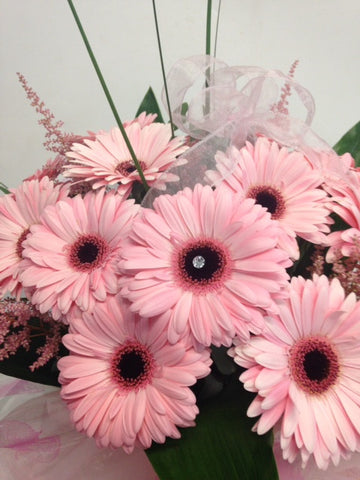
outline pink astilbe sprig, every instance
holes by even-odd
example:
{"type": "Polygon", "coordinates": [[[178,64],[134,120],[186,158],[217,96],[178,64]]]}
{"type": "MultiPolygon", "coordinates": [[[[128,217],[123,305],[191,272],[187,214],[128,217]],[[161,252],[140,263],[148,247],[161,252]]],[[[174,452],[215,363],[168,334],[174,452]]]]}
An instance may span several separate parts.
{"type": "MultiPolygon", "coordinates": [[[[357,300],[360,300],[360,240],[356,236],[354,239],[354,245],[349,257],[344,257],[339,250],[335,252],[332,265],[331,263],[331,271],[327,276],[331,279],[336,277],[340,282],[347,296],[352,292],[356,294],[357,300]]],[[[325,248],[317,245],[311,259],[312,263],[308,270],[313,274],[321,275],[328,272],[324,271],[330,267],[325,261],[325,248]]]]}
{"type": "Polygon", "coordinates": [[[29,85],[25,77],[18,72],[17,75],[22,86],[26,93],[27,97],[31,102],[31,106],[35,107],[36,112],[43,117],[37,122],[46,129],[44,147],[49,151],[61,154],[65,154],[71,147],[74,142],[79,142],[83,137],[69,133],[65,133],[62,131],[63,123],[61,120],[56,121],[53,113],[45,105],[38,95],[29,85]]]}
{"type": "MultiPolygon", "coordinates": [[[[289,114],[288,108],[289,102],[288,100],[291,94],[291,87],[288,81],[287,80],[281,90],[281,95],[279,101],[276,105],[273,106],[273,111],[286,115],[290,115],[289,114]]],[[[295,60],[297,61],[294,61],[290,68],[288,75],[289,78],[292,79],[294,78],[295,71],[299,63],[299,60],[295,60]]]]}
{"type": "Polygon", "coordinates": [[[33,305],[26,300],[17,301],[11,298],[7,298],[0,301],[0,361],[7,359],[11,356],[16,354],[20,347],[23,347],[27,352],[30,348],[33,338],[44,337],[44,344],[36,349],[36,353],[38,358],[29,368],[32,372],[38,368],[44,365],[52,358],[56,357],[59,352],[62,336],[65,332],[64,327],[61,323],[55,322],[49,314],[40,314],[33,305]]]}

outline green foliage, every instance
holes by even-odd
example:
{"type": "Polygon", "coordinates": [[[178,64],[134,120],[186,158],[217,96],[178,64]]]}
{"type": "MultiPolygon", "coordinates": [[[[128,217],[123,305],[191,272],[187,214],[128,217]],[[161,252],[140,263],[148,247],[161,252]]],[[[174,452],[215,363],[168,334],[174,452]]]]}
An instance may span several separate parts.
{"type": "Polygon", "coordinates": [[[6,186],[6,185],[1,182],[0,183],[0,191],[4,193],[5,194],[9,194],[10,192],[6,186]]]}
{"type": "Polygon", "coordinates": [[[272,450],[272,436],[269,434],[261,436],[251,432],[251,428],[256,420],[246,417],[246,411],[254,395],[244,391],[237,374],[231,377],[231,381],[227,384],[221,393],[205,401],[200,406],[200,412],[196,420],[196,428],[181,429],[181,440],[168,439],[165,445],[155,445],[146,452],[160,480],[278,480],[278,474],[272,450]]]}
{"type": "Polygon", "coordinates": [[[150,86],[142,101],[136,113],[135,117],[137,117],[141,113],[145,111],[146,113],[151,114],[157,114],[156,122],[164,123],[164,121],[157,101],[154,93],[151,87],[150,86]]]}
{"type": "Polygon", "coordinates": [[[350,130],[343,135],[343,136],[336,144],[333,148],[340,155],[348,152],[352,155],[355,160],[356,166],[359,167],[360,165],[360,121],[353,126],[350,130]]]}

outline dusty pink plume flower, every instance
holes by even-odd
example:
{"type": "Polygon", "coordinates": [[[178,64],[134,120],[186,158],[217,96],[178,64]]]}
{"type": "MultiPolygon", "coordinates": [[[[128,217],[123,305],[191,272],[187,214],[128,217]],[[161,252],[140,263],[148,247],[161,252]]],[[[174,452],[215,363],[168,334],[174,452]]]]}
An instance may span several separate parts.
{"type": "Polygon", "coordinates": [[[54,318],[59,319],[63,314],[68,322],[75,315],[80,315],[82,311],[91,311],[97,302],[105,302],[108,296],[117,293],[119,276],[117,269],[117,262],[121,245],[139,208],[132,200],[125,200],[114,192],[106,193],[102,190],[97,192],[89,192],[83,198],[79,195],[62,200],[44,210],[41,219],[41,224],[32,226],[31,234],[23,244],[24,263],[21,278],[22,284],[32,290],[31,300],[42,313],[51,310],[54,318]]]}
{"type": "Polygon", "coordinates": [[[220,152],[216,155],[217,171],[207,171],[207,178],[214,184],[226,189],[239,193],[246,198],[252,198],[269,211],[273,219],[277,220],[283,231],[279,239],[280,246],[285,249],[293,259],[299,259],[299,250],[296,240],[296,236],[317,244],[324,244],[326,240],[326,235],[329,231],[329,225],[333,223],[330,217],[330,210],[326,192],[321,188],[323,181],[321,172],[312,168],[303,154],[296,151],[291,152],[285,147],[281,147],[275,142],[261,136],[256,141],[254,145],[248,142],[240,150],[233,146],[225,152],[220,152]]]}
{"type": "MultiPolygon", "coordinates": [[[[279,100],[277,104],[273,106],[272,110],[275,112],[278,112],[285,115],[289,115],[288,107],[289,103],[289,98],[291,94],[291,87],[289,81],[285,81],[285,83],[281,91],[281,95],[279,100]]],[[[288,75],[289,79],[293,79],[295,74],[296,69],[299,63],[299,60],[295,60],[291,66],[288,75]]]]}
{"type": "Polygon", "coordinates": [[[337,465],[341,457],[347,457],[349,453],[360,450],[360,346],[358,341],[360,334],[360,304],[352,292],[347,298],[337,278],[329,282],[328,277],[315,275],[313,280],[306,280],[301,277],[292,277],[289,298],[279,302],[279,314],[267,316],[264,330],[257,336],[253,336],[246,344],[240,343],[229,351],[238,364],[247,369],[240,377],[246,389],[257,394],[247,412],[250,417],[259,417],[253,429],[262,435],[275,426],[280,432],[280,443],[284,458],[292,462],[300,454],[304,467],[312,455],[319,468],[326,469],[330,461],[337,465]]]}
{"type": "Polygon", "coordinates": [[[72,133],[63,133],[61,129],[63,125],[63,121],[55,121],[55,118],[53,114],[45,105],[38,95],[29,85],[23,74],[17,73],[20,82],[28,98],[31,102],[31,106],[35,107],[37,113],[41,114],[41,118],[38,123],[45,128],[46,132],[44,145],[47,150],[61,154],[65,154],[71,147],[72,143],[81,141],[83,137],[72,133]]]}
{"type": "Polygon", "coordinates": [[[249,331],[259,332],[263,325],[263,310],[274,306],[273,297],[285,294],[288,276],[284,268],[291,264],[288,255],[282,250],[277,248],[279,229],[268,213],[252,199],[245,199],[229,191],[222,192],[196,184],[194,191],[187,188],[173,196],[163,194],[154,201],[154,209],[143,209],[133,224],[128,241],[121,253],[122,261],[118,264],[125,277],[121,279],[123,295],[132,302],[131,309],[146,317],[164,315],[168,321],[168,338],[174,344],[183,334],[190,335],[195,342],[208,346],[212,343],[216,345],[230,345],[235,332],[245,338],[249,337],[249,331]]]}
{"type": "Polygon", "coordinates": [[[197,352],[188,345],[180,341],[175,345],[170,345],[161,323],[147,320],[136,316],[130,312],[125,304],[113,297],[107,302],[97,306],[92,314],[85,313],[82,319],[75,319],[72,323],[69,334],[64,336],[64,344],[70,351],[70,355],[60,359],[58,366],[60,370],[61,396],[70,409],[72,420],[78,430],[95,439],[99,447],[121,447],[130,454],[135,447],[150,448],[152,441],[163,443],[167,437],[180,438],[180,433],[177,428],[195,426],[194,420],[198,412],[195,396],[189,387],[196,383],[197,379],[206,376],[210,371],[209,351],[204,350],[197,352]]]}
{"type": "Polygon", "coordinates": [[[12,189],[10,194],[0,197],[0,297],[10,293],[19,299],[23,288],[20,278],[20,272],[22,271],[23,251],[23,243],[30,231],[31,226],[40,222],[40,218],[43,211],[48,205],[52,205],[66,197],[67,193],[67,187],[56,186],[47,176],[39,180],[24,181],[17,189],[12,189]]]}
{"type": "Polygon", "coordinates": [[[328,278],[337,278],[340,282],[346,294],[355,293],[357,300],[360,300],[360,241],[359,237],[355,237],[353,241],[353,247],[349,257],[343,257],[340,251],[335,251],[333,260],[332,261],[331,269],[327,268],[329,267],[325,262],[326,251],[324,247],[316,247],[311,258],[311,263],[308,270],[311,274],[317,274],[319,275],[327,273],[328,278]]]}
{"type": "Polygon", "coordinates": [[[49,314],[40,314],[33,305],[26,301],[16,301],[10,298],[0,300],[0,361],[8,358],[16,353],[20,347],[29,350],[34,336],[38,337],[41,336],[45,339],[43,345],[37,348],[36,353],[38,356],[37,360],[31,365],[29,365],[29,369],[33,371],[47,363],[51,359],[57,356],[60,348],[62,335],[64,334],[63,327],[59,322],[55,322],[49,314]]]}

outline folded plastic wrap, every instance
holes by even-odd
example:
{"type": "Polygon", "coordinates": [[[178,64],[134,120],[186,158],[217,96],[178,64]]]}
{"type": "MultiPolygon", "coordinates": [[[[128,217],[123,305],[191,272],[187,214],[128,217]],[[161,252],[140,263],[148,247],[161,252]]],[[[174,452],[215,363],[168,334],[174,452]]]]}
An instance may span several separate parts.
{"type": "Polygon", "coordinates": [[[120,450],[99,449],[93,440],[77,432],[70,421],[68,411],[59,394],[60,389],[0,375],[0,480],[152,480],[158,478],[144,452],[139,450],[130,455],[120,450]]]}
{"type": "MultiPolygon", "coordinates": [[[[60,397],[58,388],[30,382],[0,374],[0,480],[7,480],[159,480],[144,452],[139,449],[129,456],[121,450],[98,449],[93,440],[77,432],[70,421],[67,409],[60,397]]],[[[360,454],[355,454],[349,461],[343,461],[336,467],[330,466],[327,471],[320,471],[314,464],[309,464],[306,470],[302,470],[299,463],[290,464],[282,460],[279,445],[275,440],[274,450],[278,465],[280,480],[360,480],[360,454]]]]}

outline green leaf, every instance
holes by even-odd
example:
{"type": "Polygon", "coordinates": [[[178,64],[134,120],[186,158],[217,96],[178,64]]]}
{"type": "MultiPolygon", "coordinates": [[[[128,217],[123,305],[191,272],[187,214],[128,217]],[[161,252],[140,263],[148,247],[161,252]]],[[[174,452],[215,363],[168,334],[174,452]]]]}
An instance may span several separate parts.
{"type": "Polygon", "coordinates": [[[231,383],[226,386],[222,393],[204,402],[200,407],[200,412],[196,420],[196,426],[192,428],[181,429],[181,440],[168,439],[164,445],[155,445],[146,452],[160,480],[278,480],[277,469],[272,450],[272,438],[271,434],[260,436],[250,430],[256,420],[246,417],[246,410],[254,396],[244,390],[237,376],[233,376],[231,383]]]}
{"type": "Polygon", "coordinates": [[[0,183],[0,191],[4,193],[5,194],[9,194],[10,192],[7,187],[6,185],[1,182],[0,183]]]}
{"type": "Polygon", "coordinates": [[[352,155],[355,160],[356,166],[359,167],[360,165],[360,120],[356,125],[351,128],[336,144],[333,148],[339,155],[341,155],[348,152],[352,155]]]}
{"type": "Polygon", "coordinates": [[[157,101],[154,93],[151,87],[150,86],[142,101],[136,113],[135,117],[137,117],[141,113],[145,111],[147,113],[157,114],[156,122],[163,123],[164,123],[164,121],[157,101]]]}

